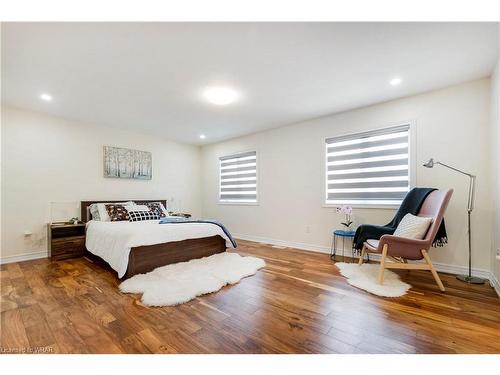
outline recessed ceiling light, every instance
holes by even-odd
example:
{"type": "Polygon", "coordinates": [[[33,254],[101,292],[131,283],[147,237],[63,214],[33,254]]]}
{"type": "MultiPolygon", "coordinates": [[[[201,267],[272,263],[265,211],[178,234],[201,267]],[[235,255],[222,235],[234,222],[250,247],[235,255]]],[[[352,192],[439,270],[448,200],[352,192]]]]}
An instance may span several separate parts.
{"type": "Polygon", "coordinates": [[[402,79],[398,77],[394,77],[396,78],[391,79],[389,83],[393,86],[397,86],[397,85],[401,84],[402,80],[402,79]]]}
{"type": "Polygon", "coordinates": [[[46,93],[44,93],[40,95],[40,99],[44,101],[48,101],[47,102],[52,100],[52,96],[46,93]]]}
{"type": "Polygon", "coordinates": [[[230,88],[224,87],[212,87],[206,89],[203,93],[204,98],[211,103],[217,105],[227,105],[232,103],[236,101],[239,97],[238,92],[230,88]]]}
{"type": "Polygon", "coordinates": [[[201,139],[205,139],[207,137],[203,134],[200,134],[199,138],[201,139]]]}

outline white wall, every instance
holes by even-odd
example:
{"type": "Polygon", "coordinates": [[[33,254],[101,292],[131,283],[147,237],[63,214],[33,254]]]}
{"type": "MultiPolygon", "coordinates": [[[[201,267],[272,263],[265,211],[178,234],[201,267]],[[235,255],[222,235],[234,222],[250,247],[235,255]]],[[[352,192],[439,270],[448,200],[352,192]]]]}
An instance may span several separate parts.
{"type": "Polygon", "coordinates": [[[180,144],[161,139],[119,130],[98,128],[61,119],[38,113],[2,107],[2,225],[1,254],[2,260],[46,251],[46,224],[50,219],[50,202],[78,202],[83,200],[128,199],[169,199],[174,197],[174,207],[199,215],[201,211],[200,180],[200,147],[180,144]],[[103,145],[107,145],[151,151],[153,160],[153,178],[149,181],[139,180],[109,179],[103,177],[103,145]],[[26,229],[34,234],[28,238],[23,235],[26,229]]]}
{"type": "MultiPolygon", "coordinates": [[[[372,129],[410,120],[416,121],[416,132],[417,186],[433,186],[441,189],[454,188],[455,192],[446,215],[449,245],[431,251],[432,258],[441,263],[462,266],[467,266],[466,213],[468,178],[443,168],[425,169],[420,165],[431,156],[477,175],[477,197],[473,220],[473,267],[490,270],[492,201],[489,130],[490,92],[489,79],[483,79],[428,93],[304,122],[202,147],[203,216],[221,219],[233,233],[265,240],[284,241],[311,248],[326,249],[330,245],[332,229],[339,227],[340,217],[334,213],[334,209],[322,207],[324,162],[323,157],[323,139],[330,136],[372,129]],[[218,156],[253,149],[258,151],[259,204],[255,206],[231,205],[221,205],[217,203],[218,175],[218,156]]],[[[394,214],[394,210],[372,209],[356,209],[355,214],[357,223],[386,224],[394,214]]]]}
{"type": "Polygon", "coordinates": [[[500,61],[499,57],[494,72],[491,79],[491,140],[492,180],[492,186],[495,210],[492,225],[492,248],[491,255],[492,269],[498,281],[500,278],[500,260],[496,260],[496,254],[500,249],[500,146],[500,61]]]}
{"type": "MultiPolygon", "coordinates": [[[[499,278],[499,267],[491,252],[499,246],[500,209],[499,162],[498,146],[500,130],[498,97],[499,85],[498,65],[491,89],[493,97],[491,130],[489,125],[490,107],[490,83],[488,79],[463,84],[449,88],[338,114],[203,147],[200,158],[199,148],[125,131],[92,127],[38,113],[2,107],[2,220],[1,257],[5,259],[46,251],[46,224],[49,219],[49,201],[71,201],[76,203],[86,199],[175,198],[175,203],[182,201],[184,210],[223,220],[233,233],[269,240],[279,240],[325,251],[330,245],[331,230],[339,226],[340,219],[331,208],[323,208],[323,139],[328,136],[371,129],[414,119],[417,129],[417,165],[432,156],[478,175],[476,208],[473,214],[474,268],[495,269],[499,278]],[[259,160],[259,202],[258,206],[217,205],[218,156],[252,149],[257,149],[259,160]],[[111,145],[147,150],[153,152],[153,181],[108,179],[103,178],[102,145],[111,145]],[[497,214],[493,216],[493,191],[496,195],[497,214]],[[25,230],[34,232],[30,238],[22,236],[25,230]],[[496,171],[493,179],[490,171],[496,171]]],[[[465,267],[467,263],[465,220],[467,178],[442,168],[428,169],[417,167],[417,186],[453,187],[455,191],[446,219],[450,242],[445,248],[432,249],[431,255],[437,262],[465,267]]],[[[394,210],[358,209],[355,213],[357,222],[385,224],[394,214],[394,210]]]]}

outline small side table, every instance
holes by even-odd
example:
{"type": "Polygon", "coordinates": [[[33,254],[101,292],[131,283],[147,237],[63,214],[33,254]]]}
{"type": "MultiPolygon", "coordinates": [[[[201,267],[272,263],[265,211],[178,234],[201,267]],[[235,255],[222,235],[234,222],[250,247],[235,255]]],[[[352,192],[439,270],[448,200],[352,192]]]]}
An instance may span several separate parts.
{"type": "Polygon", "coordinates": [[[85,245],[86,235],[86,227],[85,223],[74,224],[60,223],[50,223],[47,225],[48,229],[48,247],[50,259],[54,261],[80,257],[84,256],[86,249],[85,245]]]}
{"type": "MultiPolygon", "coordinates": [[[[344,260],[345,243],[345,239],[348,238],[354,239],[355,231],[349,230],[334,230],[333,234],[332,243],[330,254],[331,259],[335,261],[337,237],[341,237],[342,239],[342,257],[344,260]]],[[[352,257],[354,257],[354,254],[351,246],[352,257]]]]}

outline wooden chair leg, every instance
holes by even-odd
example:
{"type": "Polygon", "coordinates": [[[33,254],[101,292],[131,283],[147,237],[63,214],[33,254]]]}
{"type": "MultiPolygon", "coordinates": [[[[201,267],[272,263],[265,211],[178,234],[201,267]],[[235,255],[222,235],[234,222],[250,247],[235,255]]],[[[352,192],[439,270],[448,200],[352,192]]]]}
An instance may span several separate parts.
{"type": "Polygon", "coordinates": [[[379,272],[378,276],[378,280],[379,284],[383,284],[384,278],[384,272],[386,259],[387,255],[388,246],[386,243],[383,247],[382,253],[382,257],[381,259],[379,272]]]}
{"type": "Polygon", "coordinates": [[[422,249],[421,251],[424,258],[427,264],[429,265],[430,269],[431,272],[439,288],[443,293],[445,290],[444,286],[437,272],[434,267],[428,254],[426,250],[422,249]]]}
{"type": "Polygon", "coordinates": [[[361,266],[363,263],[364,257],[366,253],[366,249],[364,245],[363,245],[359,261],[358,262],[358,266],[361,266]]]}

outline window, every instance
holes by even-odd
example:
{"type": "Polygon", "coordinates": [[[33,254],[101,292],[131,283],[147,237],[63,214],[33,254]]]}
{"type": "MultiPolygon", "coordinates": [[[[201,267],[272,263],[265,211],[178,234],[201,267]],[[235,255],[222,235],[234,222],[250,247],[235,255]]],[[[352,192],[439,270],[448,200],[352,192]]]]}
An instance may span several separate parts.
{"type": "Polygon", "coordinates": [[[256,151],[252,151],[219,158],[219,201],[231,203],[257,203],[257,158],[256,151]]]}
{"type": "Polygon", "coordinates": [[[329,138],[325,140],[326,154],[326,204],[344,204],[372,206],[393,205],[399,205],[410,188],[409,151],[410,125],[404,125],[395,127],[338,137],[329,138]]]}

